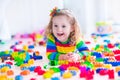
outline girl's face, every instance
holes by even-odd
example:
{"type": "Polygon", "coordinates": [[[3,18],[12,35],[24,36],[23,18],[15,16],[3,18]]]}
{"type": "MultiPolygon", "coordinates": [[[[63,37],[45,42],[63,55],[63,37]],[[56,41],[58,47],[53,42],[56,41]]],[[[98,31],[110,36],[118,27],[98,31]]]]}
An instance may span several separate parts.
{"type": "Polygon", "coordinates": [[[60,42],[64,42],[67,41],[70,35],[70,34],[73,30],[73,29],[67,16],[66,16],[60,15],[62,16],[55,16],[52,21],[53,25],[52,23],[52,31],[54,35],[60,42]]]}

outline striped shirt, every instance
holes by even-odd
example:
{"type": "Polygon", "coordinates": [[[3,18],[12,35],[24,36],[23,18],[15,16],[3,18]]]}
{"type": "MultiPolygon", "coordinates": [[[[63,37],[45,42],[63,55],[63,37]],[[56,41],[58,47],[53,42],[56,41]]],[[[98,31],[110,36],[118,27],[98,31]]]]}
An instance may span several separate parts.
{"type": "Polygon", "coordinates": [[[79,52],[80,56],[82,56],[86,54],[86,51],[88,51],[88,48],[82,40],[80,42],[80,40],[76,42],[76,45],[70,45],[70,40],[68,39],[69,40],[63,43],[61,42],[56,38],[52,35],[49,35],[47,39],[46,51],[47,57],[49,60],[58,60],[60,54],[65,54],[71,52],[75,52],[77,50],[79,52]]]}

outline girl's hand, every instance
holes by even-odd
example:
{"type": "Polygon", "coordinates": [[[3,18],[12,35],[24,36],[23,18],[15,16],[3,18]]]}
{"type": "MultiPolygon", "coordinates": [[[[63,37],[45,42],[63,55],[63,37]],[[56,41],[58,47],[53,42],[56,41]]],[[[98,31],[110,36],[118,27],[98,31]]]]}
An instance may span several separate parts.
{"type": "Polygon", "coordinates": [[[59,60],[66,60],[70,62],[77,62],[81,60],[79,59],[81,59],[79,54],[72,53],[68,53],[66,54],[62,54],[59,56],[59,60]]]}
{"type": "Polygon", "coordinates": [[[74,53],[69,53],[67,54],[62,54],[59,56],[59,60],[67,60],[71,58],[72,58],[73,54],[74,53]]]}
{"type": "Polygon", "coordinates": [[[70,62],[76,62],[80,61],[80,55],[78,54],[73,53],[69,53],[67,54],[66,55],[66,59],[70,62]]]}
{"type": "Polygon", "coordinates": [[[59,60],[66,60],[67,59],[67,55],[66,54],[62,54],[59,56],[59,60]]]}

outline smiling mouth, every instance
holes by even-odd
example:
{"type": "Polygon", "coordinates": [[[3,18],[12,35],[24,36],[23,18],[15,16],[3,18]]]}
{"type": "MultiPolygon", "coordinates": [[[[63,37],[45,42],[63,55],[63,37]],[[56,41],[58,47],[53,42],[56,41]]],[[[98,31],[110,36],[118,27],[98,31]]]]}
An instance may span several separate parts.
{"type": "Polygon", "coordinates": [[[63,36],[65,34],[63,33],[57,33],[58,36],[63,36]]]}

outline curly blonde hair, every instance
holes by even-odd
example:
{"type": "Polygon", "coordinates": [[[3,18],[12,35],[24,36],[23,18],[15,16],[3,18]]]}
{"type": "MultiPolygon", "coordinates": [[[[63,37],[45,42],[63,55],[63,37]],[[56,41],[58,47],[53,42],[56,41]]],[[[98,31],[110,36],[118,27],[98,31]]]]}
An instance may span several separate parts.
{"type": "Polygon", "coordinates": [[[59,16],[64,15],[62,16],[67,16],[70,22],[71,26],[73,26],[74,30],[73,28],[73,32],[71,32],[69,37],[70,39],[70,43],[71,45],[75,45],[78,39],[80,39],[82,35],[81,35],[80,31],[79,27],[80,28],[79,24],[75,17],[73,16],[72,12],[67,9],[59,9],[59,11],[53,11],[55,12],[51,14],[53,14],[50,19],[50,23],[49,21],[48,25],[45,30],[45,35],[48,37],[49,34],[52,34],[52,22],[53,24],[52,20],[55,16],[59,16]]]}

